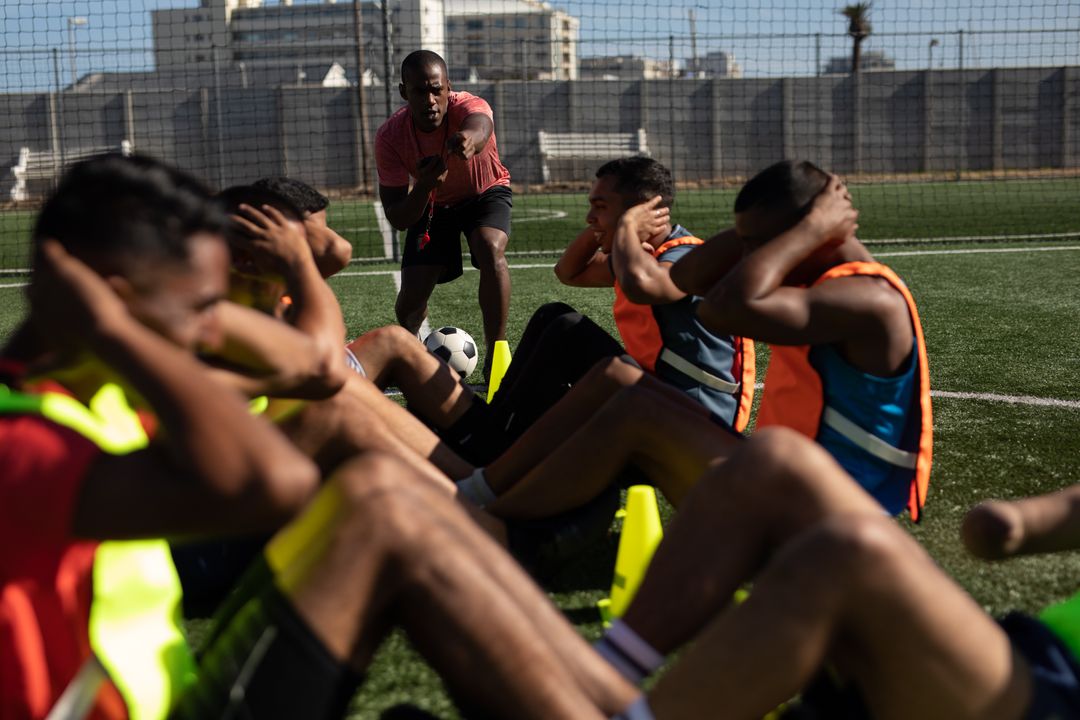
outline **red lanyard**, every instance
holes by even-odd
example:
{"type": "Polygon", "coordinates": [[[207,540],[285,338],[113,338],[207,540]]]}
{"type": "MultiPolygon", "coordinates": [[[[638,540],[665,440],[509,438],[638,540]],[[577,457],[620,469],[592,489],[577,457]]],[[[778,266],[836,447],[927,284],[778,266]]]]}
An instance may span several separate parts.
{"type": "MultiPolygon", "coordinates": [[[[430,229],[432,224],[435,206],[435,201],[437,188],[433,188],[430,193],[428,199],[428,212],[424,232],[418,237],[418,249],[422,250],[431,242],[430,229]]],[[[449,105],[444,120],[444,139],[440,153],[440,158],[446,163],[448,158],[444,156],[446,153],[446,145],[449,135],[449,105]]],[[[410,123],[417,152],[418,164],[422,158],[422,152],[415,126],[410,117],[410,123]]]]}

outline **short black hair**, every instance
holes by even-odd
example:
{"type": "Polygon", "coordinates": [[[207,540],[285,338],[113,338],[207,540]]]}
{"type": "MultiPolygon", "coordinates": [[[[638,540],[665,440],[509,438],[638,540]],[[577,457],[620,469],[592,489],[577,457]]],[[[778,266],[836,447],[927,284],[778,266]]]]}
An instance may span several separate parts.
{"type": "Polygon", "coordinates": [[[630,206],[642,203],[657,195],[662,197],[662,206],[669,207],[674,203],[675,189],[674,182],[670,171],[660,163],[649,157],[639,155],[615,159],[605,163],[596,171],[596,178],[615,177],[614,189],[623,199],[625,205],[630,206]]]}
{"type": "Polygon", "coordinates": [[[218,198],[227,213],[233,214],[237,212],[242,203],[258,209],[265,205],[273,207],[281,212],[290,219],[302,220],[304,216],[303,212],[293,200],[280,193],[257,184],[231,186],[219,193],[218,198]]]}
{"type": "Polygon", "coordinates": [[[827,185],[829,174],[811,162],[786,160],[774,164],[758,173],[742,187],[735,200],[734,213],[741,213],[753,209],[759,209],[767,211],[780,222],[778,234],[797,224],[809,211],[816,197],[827,185]]]}
{"type": "Polygon", "coordinates": [[[401,82],[406,83],[406,76],[415,73],[421,72],[430,67],[437,66],[441,68],[445,76],[448,76],[448,69],[445,60],[438,54],[429,50],[418,50],[411,53],[404,58],[401,65],[401,82]]]}
{"type": "Polygon", "coordinates": [[[147,259],[186,262],[189,257],[189,238],[200,232],[223,234],[227,224],[227,217],[205,186],[192,176],[157,160],[143,156],[125,157],[118,154],[106,154],[81,161],[66,171],[39,214],[33,234],[35,244],[49,238],[57,240],[72,254],[85,258],[91,256],[111,269],[127,266],[129,262],[147,259]]]}
{"type": "Polygon", "coordinates": [[[310,185],[298,179],[285,177],[266,177],[255,181],[252,185],[257,188],[268,190],[287,199],[305,213],[316,213],[326,209],[329,205],[329,198],[310,185]]]}

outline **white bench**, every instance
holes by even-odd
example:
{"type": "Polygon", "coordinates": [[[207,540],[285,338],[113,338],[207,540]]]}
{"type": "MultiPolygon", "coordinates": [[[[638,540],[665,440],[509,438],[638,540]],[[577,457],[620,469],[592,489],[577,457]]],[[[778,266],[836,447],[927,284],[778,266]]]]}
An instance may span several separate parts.
{"type": "Polygon", "coordinates": [[[540,157],[543,183],[551,182],[549,160],[564,159],[608,160],[633,155],[649,155],[646,132],[642,127],[635,132],[629,133],[562,133],[538,131],[540,157]]]}
{"type": "Polygon", "coordinates": [[[133,144],[125,138],[118,148],[114,146],[98,147],[67,148],[61,156],[50,151],[37,151],[21,146],[17,163],[10,170],[14,182],[10,192],[10,199],[14,201],[25,201],[31,198],[31,183],[44,181],[55,182],[66,167],[77,162],[102,154],[119,151],[123,156],[131,156],[134,151],[133,144]]]}

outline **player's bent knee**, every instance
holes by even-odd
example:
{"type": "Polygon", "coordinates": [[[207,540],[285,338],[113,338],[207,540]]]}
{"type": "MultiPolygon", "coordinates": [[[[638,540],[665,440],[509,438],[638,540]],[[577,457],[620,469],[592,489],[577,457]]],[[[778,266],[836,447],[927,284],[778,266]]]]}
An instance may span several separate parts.
{"type": "Polygon", "coordinates": [[[809,552],[835,575],[835,580],[845,582],[847,586],[876,584],[889,577],[911,555],[910,540],[892,520],[884,516],[851,514],[831,517],[816,527],[808,544],[809,552]]]}

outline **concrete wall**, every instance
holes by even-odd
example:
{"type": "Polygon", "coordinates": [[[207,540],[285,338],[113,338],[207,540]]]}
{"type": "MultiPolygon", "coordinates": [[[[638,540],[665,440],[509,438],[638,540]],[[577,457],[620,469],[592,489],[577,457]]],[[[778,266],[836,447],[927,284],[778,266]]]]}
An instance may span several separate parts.
{"type": "MultiPolygon", "coordinates": [[[[1080,167],[1080,67],[918,72],[880,72],[815,78],[546,82],[511,81],[458,86],[487,98],[494,108],[501,156],[517,182],[540,182],[537,132],[629,132],[644,127],[652,155],[672,168],[678,180],[707,182],[744,177],[782,158],[809,158],[839,173],[911,173],[1080,167]]],[[[20,146],[49,151],[57,142],[67,148],[118,146],[123,138],[132,138],[136,148],[191,170],[215,185],[225,186],[272,174],[294,174],[324,188],[353,188],[359,183],[358,116],[354,89],[256,88],[243,90],[206,88],[144,92],[0,95],[0,172],[15,162],[20,146]]],[[[601,158],[582,158],[551,167],[555,180],[588,180],[601,158]]],[[[381,90],[369,93],[370,139],[384,116],[381,90]]]]}

